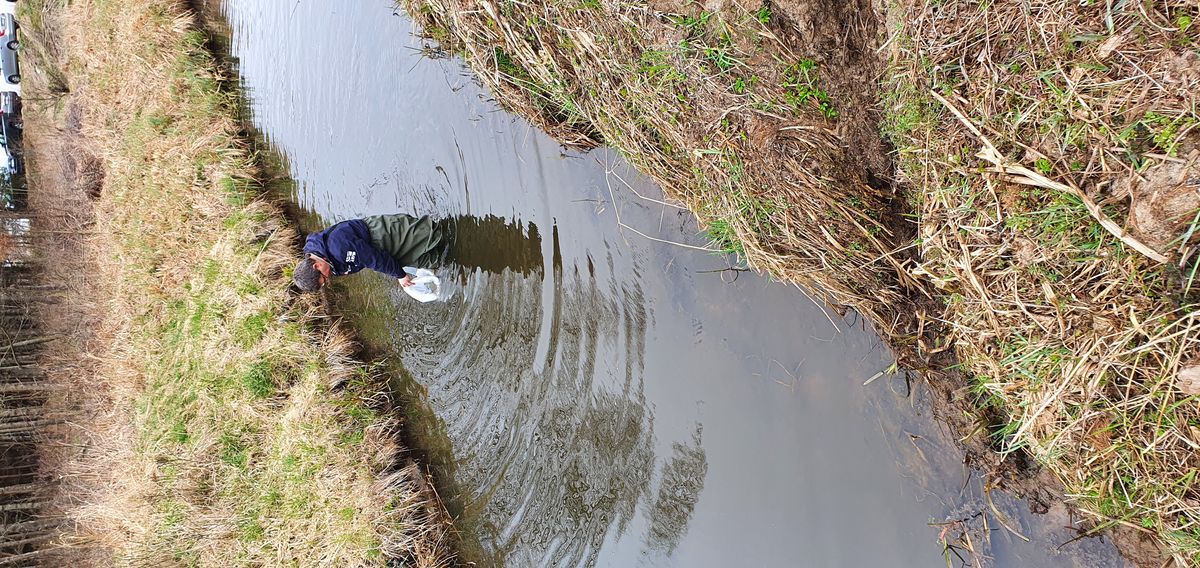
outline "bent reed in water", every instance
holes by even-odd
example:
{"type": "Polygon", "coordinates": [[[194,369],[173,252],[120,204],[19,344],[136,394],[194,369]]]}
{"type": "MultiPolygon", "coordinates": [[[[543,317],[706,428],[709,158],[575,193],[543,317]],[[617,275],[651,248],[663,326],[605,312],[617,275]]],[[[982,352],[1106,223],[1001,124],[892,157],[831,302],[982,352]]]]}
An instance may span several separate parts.
{"type": "MultiPolygon", "coordinates": [[[[50,552],[68,565],[341,566],[442,566],[450,563],[446,517],[416,466],[401,457],[386,381],[352,357],[355,345],[314,299],[294,298],[288,291],[298,236],[286,224],[279,209],[263,198],[258,166],[241,138],[236,99],[186,3],[178,0],[24,0],[22,21],[30,44],[42,45],[39,59],[26,61],[28,100],[55,101],[48,113],[70,108],[83,143],[78,149],[94,152],[104,173],[89,245],[100,277],[100,341],[88,348],[98,362],[95,374],[73,379],[87,398],[72,443],[81,447],[60,470],[63,513],[75,530],[50,552]],[[55,90],[37,77],[64,77],[55,90]]],[[[55,169],[67,156],[37,155],[37,166],[55,169]]]]}
{"type": "Polygon", "coordinates": [[[1200,562],[1200,323],[1197,319],[1197,198],[1200,72],[1200,6],[1183,0],[1121,6],[1116,3],[940,3],[821,0],[727,3],[716,13],[701,4],[667,0],[641,4],[598,1],[494,3],[463,0],[402,0],[426,35],[463,57],[504,106],[528,117],[563,142],[581,147],[610,144],[700,218],[714,243],[755,267],[868,317],[909,366],[935,372],[934,386],[966,404],[947,413],[971,443],[1008,455],[1025,451],[1063,483],[1068,498],[1096,521],[1095,528],[1118,527],[1151,535],[1181,566],[1200,562]],[[890,158],[882,152],[881,127],[896,150],[890,158]]]}

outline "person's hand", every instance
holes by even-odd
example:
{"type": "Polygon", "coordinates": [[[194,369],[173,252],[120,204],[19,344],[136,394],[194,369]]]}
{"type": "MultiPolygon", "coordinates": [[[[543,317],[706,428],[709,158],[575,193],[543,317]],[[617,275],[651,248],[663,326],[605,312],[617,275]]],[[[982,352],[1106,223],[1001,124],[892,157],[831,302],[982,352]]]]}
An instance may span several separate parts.
{"type": "Polygon", "coordinates": [[[399,279],[399,282],[402,287],[408,287],[413,285],[412,279],[411,275],[407,275],[404,277],[399,279]]]}

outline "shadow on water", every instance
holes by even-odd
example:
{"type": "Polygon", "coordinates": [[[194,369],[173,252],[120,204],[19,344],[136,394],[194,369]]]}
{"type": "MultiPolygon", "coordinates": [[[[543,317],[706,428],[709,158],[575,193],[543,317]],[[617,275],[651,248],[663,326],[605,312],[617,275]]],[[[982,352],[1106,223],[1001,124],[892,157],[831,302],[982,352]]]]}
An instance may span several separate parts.
{"type": "Polygon", "coordinates": [[[530,222],[526,229],[522,223],[509,221],[494,215],[479,216],[460,216],[453,218],[451,222],[453,238],[447,260],[460,272],[471,272],[478,270],[494,274],[500,274],[509,271],[525,275],[543,271],[544,263],[542,252],[542,239],[537,226],[530,222]]]}
{"type": "Polygon", "coordinates": [[[708,467],[706,455],[701,442],[702,427],[698,425],[690,442],[676,442],[672,444],[672,455],[662,469],[662,482],[649,512],[650,525],[645,538],[646,549],[660,553],[665,557],[670,557],[684,534],[703,489],[708,467]]]}

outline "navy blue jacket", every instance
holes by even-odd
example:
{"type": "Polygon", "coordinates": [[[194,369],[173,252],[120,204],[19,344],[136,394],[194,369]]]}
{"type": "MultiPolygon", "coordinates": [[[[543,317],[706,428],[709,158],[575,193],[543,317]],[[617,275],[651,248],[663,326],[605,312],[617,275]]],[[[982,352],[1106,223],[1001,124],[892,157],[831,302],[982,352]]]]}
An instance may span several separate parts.
{"type": "Polygon", "coordinates": [[[310,234],[307,239],[303,251],[323,258],[331,265],[332,273],[336,275],[348,275],[367,268],[401,279],[405,274],[402,268],[392,256],[372,244],[367,225],[359,219],[340,222],[318,233],[310,234]]]}

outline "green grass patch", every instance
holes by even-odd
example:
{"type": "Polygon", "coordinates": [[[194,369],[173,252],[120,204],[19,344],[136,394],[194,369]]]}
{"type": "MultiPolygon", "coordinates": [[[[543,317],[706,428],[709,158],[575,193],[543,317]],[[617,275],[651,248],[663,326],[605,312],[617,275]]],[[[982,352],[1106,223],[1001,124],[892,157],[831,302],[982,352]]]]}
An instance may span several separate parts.
{"type": "Polygon", "coordinates": [[[743,243],[730,222],[724,219],[717,219],[710,223],[706,230],[706,234],[712,247],[721,251],[725,254],[734,254],[740,257],[745,256],[745,249],[743,243]]]}
{"type": "Polygon", "coordinates": [[[276,390],[276,385],[272,378],[273,368],[269,361],[259,361],[249,366],[241,375],[241,383],[253,398],[265,398],[273,395],[276,390]]]}
{"type": "Polygon", "coordinates": [[[252,347],[260,341],[265,335],[272,322],[272,314],[269,312],[261,312],[261,313],[250,316],[241,321],[235,333],[235,337],[239,345],[246,348],[252,347]]]}
{"type": "Polygon", "coordinates": [[[785,102],[797,111],[810,106],[815,107],[826,119],[835,119],[838,115],[827,92],[818,86],[819,78],[815,61],[808,59],[802,59],[786,67],[783,73],[784,78],[785,102]]]}

